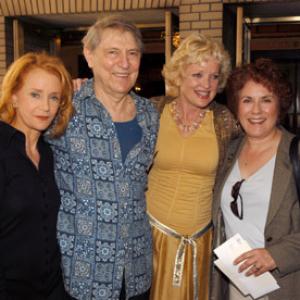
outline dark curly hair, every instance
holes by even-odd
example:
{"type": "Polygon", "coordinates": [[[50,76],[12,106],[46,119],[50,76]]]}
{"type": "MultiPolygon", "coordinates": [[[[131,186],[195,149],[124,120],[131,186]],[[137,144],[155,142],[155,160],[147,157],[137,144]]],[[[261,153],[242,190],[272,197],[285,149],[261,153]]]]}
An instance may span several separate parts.
{"type": "Polygon", "coordinates": [[[293,98],[292,90],[290,83],[286,79],[283,73],[279,70],[278,66],[269,59],[259,58],[253,63],[243,65],[234,69],[229,77],[226,88],[227,102],[228,107],[233,113],[237,118],[237,114],[239,99],[239,93],[243,88],[247,82],[251,80],[262,85],[275,95],[277,96],[279,103],[279,119],[282,120],[285,116],[292,102],[293,98]]]}

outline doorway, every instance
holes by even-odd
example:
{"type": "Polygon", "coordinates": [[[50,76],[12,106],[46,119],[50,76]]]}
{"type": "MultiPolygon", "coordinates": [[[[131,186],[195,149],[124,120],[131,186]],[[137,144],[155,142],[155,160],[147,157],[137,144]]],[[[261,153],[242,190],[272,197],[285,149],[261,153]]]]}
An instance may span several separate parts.
{"type": "Polygon", "coordinates": [[[232,58],[233,66],[237,62],[245,63],[255,61],[258,57],[263,57],[272,59],[286,75],[292,86],[294,97],[293,103],[283,124],[289,130],[296,133],[300,133],[300,18],[297,14],[300,10],[300,1],[291,1],[282,3],[270,3],[224,4],[224,12],[223,41],[232,58]]]}

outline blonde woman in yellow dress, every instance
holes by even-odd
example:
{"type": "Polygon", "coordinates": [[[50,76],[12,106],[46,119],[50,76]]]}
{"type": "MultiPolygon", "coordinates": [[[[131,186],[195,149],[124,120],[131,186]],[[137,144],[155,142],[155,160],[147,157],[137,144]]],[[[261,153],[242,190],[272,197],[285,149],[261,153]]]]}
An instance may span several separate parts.
{"type": "Polygon", "coordinates": [[[174,97],[172,101],[161,105],[162,112],[155,159],[149,175],[149,181],[147,195],[147,203],[150,220],[153,229],[154,269],[150,299],[155,300],[203,300],[208,299],[209,281],[211,265],[211,242],[212,234],[211,215],[212,193],[216,172],[223,159],[226,146],[236,130],[235,121],[228,109],[214,101],[216,94],[221,91],[225,84],[230,70],[230,59],[222,45],[202,35],[193,34],[185,39],[174,53],[169,63],[164,66],[163,72],[169,94],[174,97]]]}

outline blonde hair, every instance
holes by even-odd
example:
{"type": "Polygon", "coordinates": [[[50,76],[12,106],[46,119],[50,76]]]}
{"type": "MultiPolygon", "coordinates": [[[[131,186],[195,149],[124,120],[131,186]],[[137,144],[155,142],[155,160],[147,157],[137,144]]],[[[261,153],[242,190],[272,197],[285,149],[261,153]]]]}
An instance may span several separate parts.
{"type": "Polygon", "coordinates": [[[124,32],[130,32],[133,36],[141,52],[143,49],[142,36],[140,31],[135,24],[128,20],[124,17],[120,15],[109,15],[97,21],[89,28],[85,36],[83,37],[82,42],[83,46],[91,51],[95,50],[95,48],[99,45],[101,41],[101,37],[104,30],[110,28],[114,29],[118,29],[124,32]]]}
{"type": "Polygon", "coordinates": [[[202,34],[192,34],[186,37],[173,54],[169,62],[164,65],[162,73],[165,79],[168,95],[176,97],[179,93],[179,89],[183,76],[184,70],[188,64],[199,64],[211,58],[216,59],[220,64],[220,76],[218,89],[219,93],[224,88],[231,69],[230,56],[221,43],[211,39],[202,34]]]}
{"type": "Polygon", "coordinates": [[[12,104],[12,95],[21,89],[26,79],[26,75],[31,71],[38,68],[43,70],[58,77],[61,83],[62,89],[62,93],[58,111],[50,131],[50,137],[56,137],[61,135],[67,126],[70,119],[73,113],[72,96],[73,89],[72,80],[61,60],[57,57],[49,55],[44,52],[39,53],[29,52],[19,58],[11,64],[3,79],[1,91],[0,106],[0,119],[9,124],[14,120],[16,112],[12,104]]]}

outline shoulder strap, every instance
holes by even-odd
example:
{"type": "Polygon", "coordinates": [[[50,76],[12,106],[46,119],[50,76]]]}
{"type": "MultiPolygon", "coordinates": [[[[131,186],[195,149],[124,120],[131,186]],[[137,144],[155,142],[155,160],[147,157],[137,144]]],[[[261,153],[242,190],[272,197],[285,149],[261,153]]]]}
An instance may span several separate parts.
{"type": "Polygon", "coordinates": [[[299,202],[300,200],[300,158],[298,154],[298,150],[300,137],[299,136],[295,136],[292,140],[290,146],[289,153],[291,162],[293,167],[293,171],[297,189],[298,196],[299,202]]]}

